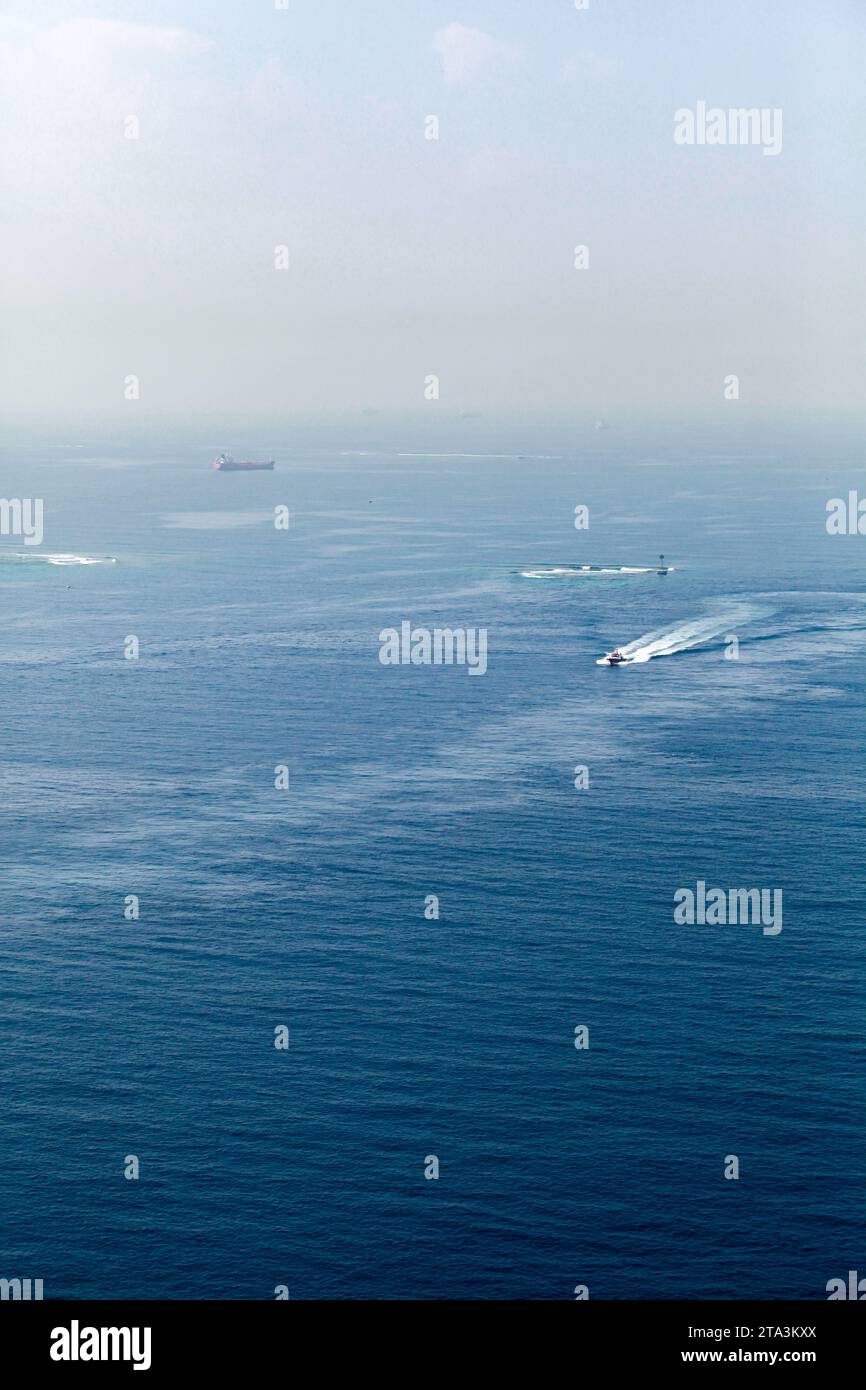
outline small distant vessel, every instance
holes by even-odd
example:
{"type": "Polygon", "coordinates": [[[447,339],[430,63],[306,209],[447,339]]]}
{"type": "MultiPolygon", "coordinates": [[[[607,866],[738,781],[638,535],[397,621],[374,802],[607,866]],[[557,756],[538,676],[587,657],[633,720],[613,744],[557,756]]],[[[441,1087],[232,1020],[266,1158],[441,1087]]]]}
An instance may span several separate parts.
{"type": "Polygon", "coordinates": [[[628,662],[627,659],[622,653],[619,648],[615,648],[612,652],[607,654],[605,659],[609,665],[614,666],[628,662]]]}
{"type": "Polygon", "coordinates": [[[598,417],[595,421],[594,427],[596,431],[601,431],[606,430],[609,428],[606,422],[602,417],[598,417]]]}
{"type": "Polygon", "coordinates": [[[659,566],[657,570],[657,575],[667,575],[669,572],[669,567],[665,563],[665,559],[664,554],[659,554],[659,566]]]}
{"type": "Polygon", "coordinates": [[[251,471],[274,470],[274,460],[262,461],[236,461],[229,452],[223,452],[217,456],[212,465],[213,469],[219,471],[251,471]]]}

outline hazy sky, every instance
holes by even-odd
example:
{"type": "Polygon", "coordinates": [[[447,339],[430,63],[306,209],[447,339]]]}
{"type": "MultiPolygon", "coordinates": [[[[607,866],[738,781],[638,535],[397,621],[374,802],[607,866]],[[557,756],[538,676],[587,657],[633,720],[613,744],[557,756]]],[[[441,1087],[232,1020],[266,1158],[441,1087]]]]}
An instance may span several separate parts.
{"type": "Polygon", "coordinates": [[[229,409],[273,418],[329,410],[716,411],[727,373],[738,373],[743,407],[857,410],[864,396],[863,148],[866,141],[866,4],[861,0],[595,0],[582,12],[569,0],[290,0],[285,11],[269,0],[6,0],[0,24],[0,76],[4,307],[2,393],[7,410],[40,419],[200,416],[229,409]],[[759,146],[677,146],[673,112],[698,104],[783,109],[783,152],[768,158],[759,146]],[[424,402],[424,377],[440,376],[440,402],[424,402]],[[140,376],[141,400],[124,401],[124,378],[140,376]],[[590,247],[589,269],[574,270],[575,245],[590,247]],[[289,246],[290,269],[274,269],[274,247],[289,246]],[[424,139],[429,115],[439,117],[439,140],[424,139]]]}

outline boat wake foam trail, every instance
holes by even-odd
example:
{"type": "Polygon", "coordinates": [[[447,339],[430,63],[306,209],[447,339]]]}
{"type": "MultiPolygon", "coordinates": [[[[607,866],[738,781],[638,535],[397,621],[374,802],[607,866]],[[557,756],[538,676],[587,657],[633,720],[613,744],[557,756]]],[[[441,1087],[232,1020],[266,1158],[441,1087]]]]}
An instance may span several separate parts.
{"type": "MultiPolygon", "coordinates": [[[[634,574],[649,574],[658,572],[658,566],[613,566],[583,565],[581,566],[564,566],[529,569],[520,571],[521,577],[533,579],[563,579],[616,577],[634,574]]],[[[667,570],[672,571],[675,567],[671,566],[667,570]]]]}
{"type": "MultiPolygon", "coordinates": [[[[626,663],[643,663],[657,657],[668,656],[706,643],[767,612],[766,608],[758,608],[753,605],[740,603],[702,618],[686,621],[673,628],[654,631],[619,647],[626,663]]],[[[603,657],[595,664],[604,665],[609,664],[608,657],[603,657]]]]}
{"type": "Polygon", "coordinates": [[[89,556],[70,553],[56,553],[50,554],[27,552],[11,552],[9,553],[0,553],[0,562],[15,563],[42,563],[56,566],[77,565],[90,565],[113,564],[117,563],[116,557],[108,556],[89,556]]]}

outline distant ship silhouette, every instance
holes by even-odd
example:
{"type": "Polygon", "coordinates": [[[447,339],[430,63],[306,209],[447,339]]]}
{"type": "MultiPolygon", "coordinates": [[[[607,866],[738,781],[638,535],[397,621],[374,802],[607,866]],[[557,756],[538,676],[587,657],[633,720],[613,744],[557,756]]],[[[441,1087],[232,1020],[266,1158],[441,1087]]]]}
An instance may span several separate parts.
{"type": "Polygon", "coordinates": [[[222,452],[213,462],[212,468],[218,471],[249,471],[274,470],[274,460],[256,462],[252,461],[236,461],[229,452],[222,452]]]}

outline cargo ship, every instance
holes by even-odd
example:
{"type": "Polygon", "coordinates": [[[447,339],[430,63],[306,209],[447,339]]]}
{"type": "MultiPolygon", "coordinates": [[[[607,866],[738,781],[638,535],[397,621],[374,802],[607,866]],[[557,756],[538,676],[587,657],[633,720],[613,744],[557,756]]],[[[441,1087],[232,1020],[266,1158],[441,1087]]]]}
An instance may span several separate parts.
{"type": "Polygon", "coordinates": [[[251,471],[274,470],[274,461],[237,461],[227,452],[222,452],[213,462],[212,468],[219,471],[251,471]]]}

